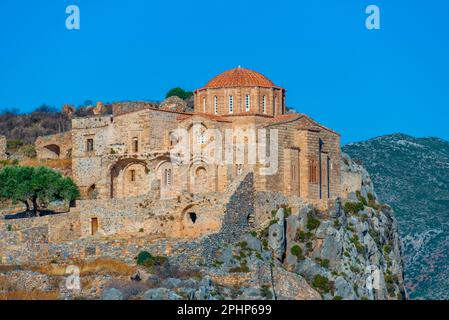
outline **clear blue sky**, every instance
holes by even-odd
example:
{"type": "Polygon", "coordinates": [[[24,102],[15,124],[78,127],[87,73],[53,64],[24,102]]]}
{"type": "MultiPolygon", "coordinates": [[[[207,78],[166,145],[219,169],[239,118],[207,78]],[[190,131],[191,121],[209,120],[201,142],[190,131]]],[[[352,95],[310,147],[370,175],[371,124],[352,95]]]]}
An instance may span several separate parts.
{"type": "Polygon", "coordinates": [[[378,0],[236,1],[232,0],[208,1],[95,0],[45,1],[0,0],[0,108],[18,108],[25,113],[44,103],[59,107],[65,103],[78,105],[87,100],[108,102],[122,100],[161,100],[170,87],[179,86],[191,90],[203,85],[216,74],[239,65],[259,71],[287,90],[287,104],[340,132],[344,143],[395,132],[401,132],[419,136],[436,136],[449,140],[449,0],[378,0]],[[65,27],[65,7],[70,4],[79,5],[81,12],[81,31],[68,31],[65,27]],[[365,8],[371,3],[381,8],[381,30],[375,31],[365,29],[365,8]]]}

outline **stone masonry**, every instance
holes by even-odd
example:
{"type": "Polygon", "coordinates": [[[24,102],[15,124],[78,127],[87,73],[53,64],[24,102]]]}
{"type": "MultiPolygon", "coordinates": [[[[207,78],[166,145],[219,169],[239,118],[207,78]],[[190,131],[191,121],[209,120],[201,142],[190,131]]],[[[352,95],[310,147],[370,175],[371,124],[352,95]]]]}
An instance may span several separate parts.
{"type": "Polygon", "coordinates": [[[5,160],[7,159],[6,150],[6,137],[4,136],[0,136],[0,160],[5,160]]]}

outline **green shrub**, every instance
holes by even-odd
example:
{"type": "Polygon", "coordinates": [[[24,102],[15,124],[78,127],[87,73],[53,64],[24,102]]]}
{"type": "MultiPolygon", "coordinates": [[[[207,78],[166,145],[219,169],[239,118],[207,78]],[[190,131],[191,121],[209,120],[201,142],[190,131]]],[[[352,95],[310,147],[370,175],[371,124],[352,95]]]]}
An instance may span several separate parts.
{"type": "Polygon", "coordinates": [[[368,206],[376,210],[379,210],[381,206],[377,203],[375,198],[373,194],[372,193],[368,193],[368,206]]]}
{"type": "Polygon", "coordinates": [[[166,98],[168,98],[172,96],[176,96],[184,100],[185,100],[193,96],[193,93],[189,91],[187,91],[181,88],[178,87],[170,89],[166,95],[166,98]]]}
{"type": "Polygon", "coordinates": [[[368,204],[366,198],[362,195],[360,191],[356,191],[356,195],[358,199],[362,204],[366,206],[368,204]]]}
{"type": "Polygon", "coordinates": [[[26,157],[31,158],[35,158],[37,154],[36,155],[36,150],[34,145],[25,145],[21,147],[19,147],[21,148],[17,151],[21,154],[26,157]]]}
{"type": "Polygon", "coordinates": [[[334,300],[343,300],[343,297],[336,295],[338,296],[334,296],[333,299],[334,300]]]}
{"type": "Polygon", "coordinates": [[[140,251],[137,257],[137,265],[145,265],[149,262],[154,260],[154,258],[149,252],[145,251],[140,251]]]}
{"type": "Polygon", "coordinates": [[[329,259],[325,259],[318,258],[314,259],[319,263],[321,267],[326,268],[328,268],[330,263],[329,259]]]}
{"type": "Polygon", "coordinates": [[[298,230],[296,235],[295,237],[295,241],[299,241],[299,242],[303,243],[312,238],[313,236],[311,232],[307,232],[307,233],[301,230],[298,230]]]}
{"type": "Polygon", "coordinates": [[[391,246],[387,244],[385,246],[384,244],[383,250],[386,254],[390,254],[392,250],[391,246]]]}
{"type": "Polygon", "coordinates": [[[319,292],[324,293],[329,293],[331,288],[328,278],[324,276],[317,274],[319,275],[315,275],[315,276],[312,283],[313,287],[317,289],[319,292]]]}
{"type": "Polygon", "coordinates": [[[345,212],[353,214],[356,214],[364,209],[364,204],[361,202],[346,202],[344,206],[344,208],[345,212]]]}
{"type": "Polygon", "coordinates": [[[292,255],[296,256],[298,259],[299,260],[304,260],[304,255],[302,250],[300,246],[296,245],[293,245],[290,250],[292,255]]]}
{"type": "Polygon", "coordinates": [[[354,244],[356,248],[359,253],[364,253],[365,248],[363,244],[360,243],[359,238],[357,235],[355,235],[351,238],[349,238],[349,241],[354,244]]]}
{"type": "Polygon", "coordinates": [[[292,209],[289,207],[288,207],[284,209],[284,213],[286,219],[287,218],[292,214],[292,209]]]}
{"type": "Polygon", "coordinates": [[[317,229],[319,227],[320,223],[320,221],[319,220],[315,218],[312,212],[309,212],[308,214],[307,225],[307,229],[311,231],[317,229]]]}
{"type": "Polygon", "coordinates": [[[265,298],[269,300],[272,299],[273,295],[271,289],[266,285],[262,285],[260,291],[260,295],[265,298]]]}
{"type": "Polygon", "coordinates": [[[22,140],[18,139],[13,139],[11,140],[7,140],[7,149],[10,150],[16,150],[24,145],[24,142],[22,140]]]}

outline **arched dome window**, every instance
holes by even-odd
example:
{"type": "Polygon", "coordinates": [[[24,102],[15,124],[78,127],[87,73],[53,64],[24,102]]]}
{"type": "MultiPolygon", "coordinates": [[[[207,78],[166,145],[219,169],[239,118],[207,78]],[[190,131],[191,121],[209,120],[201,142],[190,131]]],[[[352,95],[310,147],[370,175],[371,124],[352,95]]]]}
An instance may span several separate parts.
{"type": "Polygon", "coordinates": [[[229,97],[229,113],[233,113],[233,97],[231,94],[229,97]]]}
{"type": "Polygon", "coordinates": [[[245,97],[245,111],[248,112],[250,111],[250,106],[251,102],[250,100],[250,96],[248,93],[245,97]]]}
{"type": "Polygon", "coordinates": [[[218,114],[218,98],[216,95],[214,98],[214,108],[215,114],[218,114]]]}

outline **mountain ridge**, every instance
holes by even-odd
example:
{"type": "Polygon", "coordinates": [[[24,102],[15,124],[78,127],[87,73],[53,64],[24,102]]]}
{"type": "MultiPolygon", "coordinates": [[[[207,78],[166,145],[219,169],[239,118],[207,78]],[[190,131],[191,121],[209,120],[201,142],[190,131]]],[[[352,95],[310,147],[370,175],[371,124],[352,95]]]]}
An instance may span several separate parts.
{"type": "Polygon", "coordinates": [[[405,250],[405,275],[411,298],[420,299],[445,299],[449,298],[447,291],[449,287],[449,267],[446,266],[449,261],[445,253],[445,249],[449,243],[449,141],[436,137],[428,137],[418,138],[402,133],[395,133],[390,135],[380,136],[365,141],[346,144],[342,149],[354,159],[361,161],[370,174],[380,199],[394,207],[398,221],[399,229],[405,250]]]}

